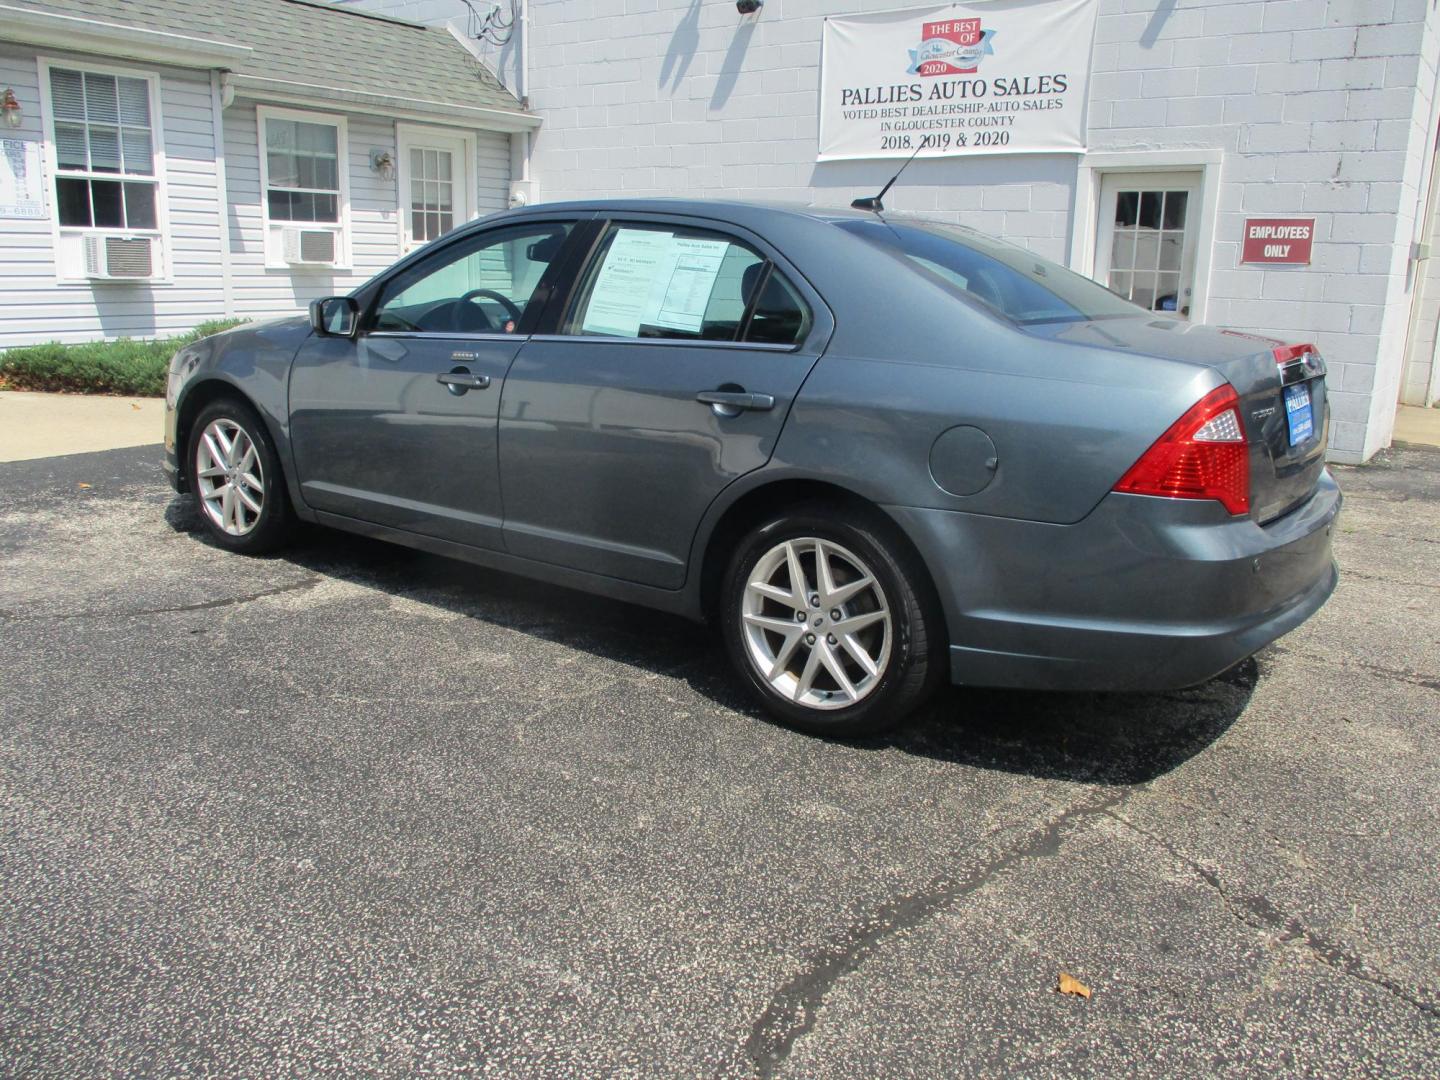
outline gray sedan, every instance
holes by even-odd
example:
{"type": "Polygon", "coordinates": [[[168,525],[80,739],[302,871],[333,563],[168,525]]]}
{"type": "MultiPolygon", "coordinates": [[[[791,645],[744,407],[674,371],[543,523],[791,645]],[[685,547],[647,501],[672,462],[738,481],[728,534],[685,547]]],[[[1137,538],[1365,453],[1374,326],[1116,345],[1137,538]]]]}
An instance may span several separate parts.
{"type": "Polygon", "coordinates": [[[460,228],[394,265],[351,295],[315,301],[308,317],[238,329],[186,347],[172,361],[166,427],[166,468],[177,490],[194,492],[216,543],[242,554],[276,549],[297,518],[715,623],[741,678],[776,718],[809,731],[857,735],[901,719],[941,682],[1046,689],[1169,689],[1207,680],[1296,626],[1322,605],[1337,583],[1329,542],[1341,497],[1322,460],[1328,421],[1324,364],[1316,350],[1158,317],[1027,251],[952,225],[888,214],[715,202],[638,200],[551,204],[496,215],[460,228]]]}

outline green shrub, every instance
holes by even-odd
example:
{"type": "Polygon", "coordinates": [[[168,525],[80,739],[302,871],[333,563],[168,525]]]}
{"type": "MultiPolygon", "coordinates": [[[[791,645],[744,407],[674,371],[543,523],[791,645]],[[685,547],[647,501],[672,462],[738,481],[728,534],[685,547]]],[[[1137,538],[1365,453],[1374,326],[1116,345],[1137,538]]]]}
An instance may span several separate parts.
{"type": "Polygon", "coordinates": [[[164,396],[168,365],[175,352],[189,343],[241,324],[247,320],[218,320],[203,323],[187,334],[168,338],[141,340],[122,338],[114,341],[67,345],[56,343],[12,348],[0,355],[0,381],[10,388],[17,389],[153,396],[164,396]]]}

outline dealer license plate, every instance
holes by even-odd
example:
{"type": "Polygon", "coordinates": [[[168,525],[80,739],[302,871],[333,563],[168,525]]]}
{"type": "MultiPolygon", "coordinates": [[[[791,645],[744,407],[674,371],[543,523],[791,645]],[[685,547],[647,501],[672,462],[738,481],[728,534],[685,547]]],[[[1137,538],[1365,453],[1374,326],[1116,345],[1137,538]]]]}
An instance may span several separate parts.
{"type": "Polygon", "coordinates": [[[1288,423],[1290,445],[1294,446],[1300,444],[1313,435],[1313,411],[1309,385],[1301,383],[1284,387],[1284,399],[1288,423]]]}

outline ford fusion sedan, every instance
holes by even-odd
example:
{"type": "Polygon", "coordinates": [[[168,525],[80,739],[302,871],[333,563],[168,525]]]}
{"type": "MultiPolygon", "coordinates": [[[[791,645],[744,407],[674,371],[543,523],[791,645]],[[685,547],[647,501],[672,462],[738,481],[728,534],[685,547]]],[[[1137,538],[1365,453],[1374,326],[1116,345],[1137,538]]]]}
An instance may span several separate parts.
{"type": "Polygon", "coordinates": [[[1337,584],[1330,537],[1342,499],[1323,462],[1328,416],[1324,362],[1315,350],[1161,317],[1022,249],[949,224],[888,214],[701,201],[637,200],[551,204],[502,213],[462,227],[399,262],[350,295],[315,301],[307,317],[234,330],[190,345],[173,358],[167,404],[166,467],[177,490],[193,492],[216,544],[242,554],[274,550],[300,519],[691,617],[717,626],[739,678],[772,715],[798,728],[837,735],[871,732],[905,717],[940,683],[1043,689],[1161,690],[1203,682],[1298,625],[1321,606],[1337,584]]]}

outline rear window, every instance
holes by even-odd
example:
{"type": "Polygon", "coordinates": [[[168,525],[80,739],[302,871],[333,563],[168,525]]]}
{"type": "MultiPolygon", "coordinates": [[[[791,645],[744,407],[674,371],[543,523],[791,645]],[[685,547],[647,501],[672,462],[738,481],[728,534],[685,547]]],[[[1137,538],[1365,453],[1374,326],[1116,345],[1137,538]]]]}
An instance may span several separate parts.
{"type": "Polygon", "coordinates": [[[1022,324],[1089,320],[1150,314],[1095,282],[1025,250],[962,227],[923,221],[854,220],[840,223],[839,227],[889,252],[925,276],[1022,324]]]}

